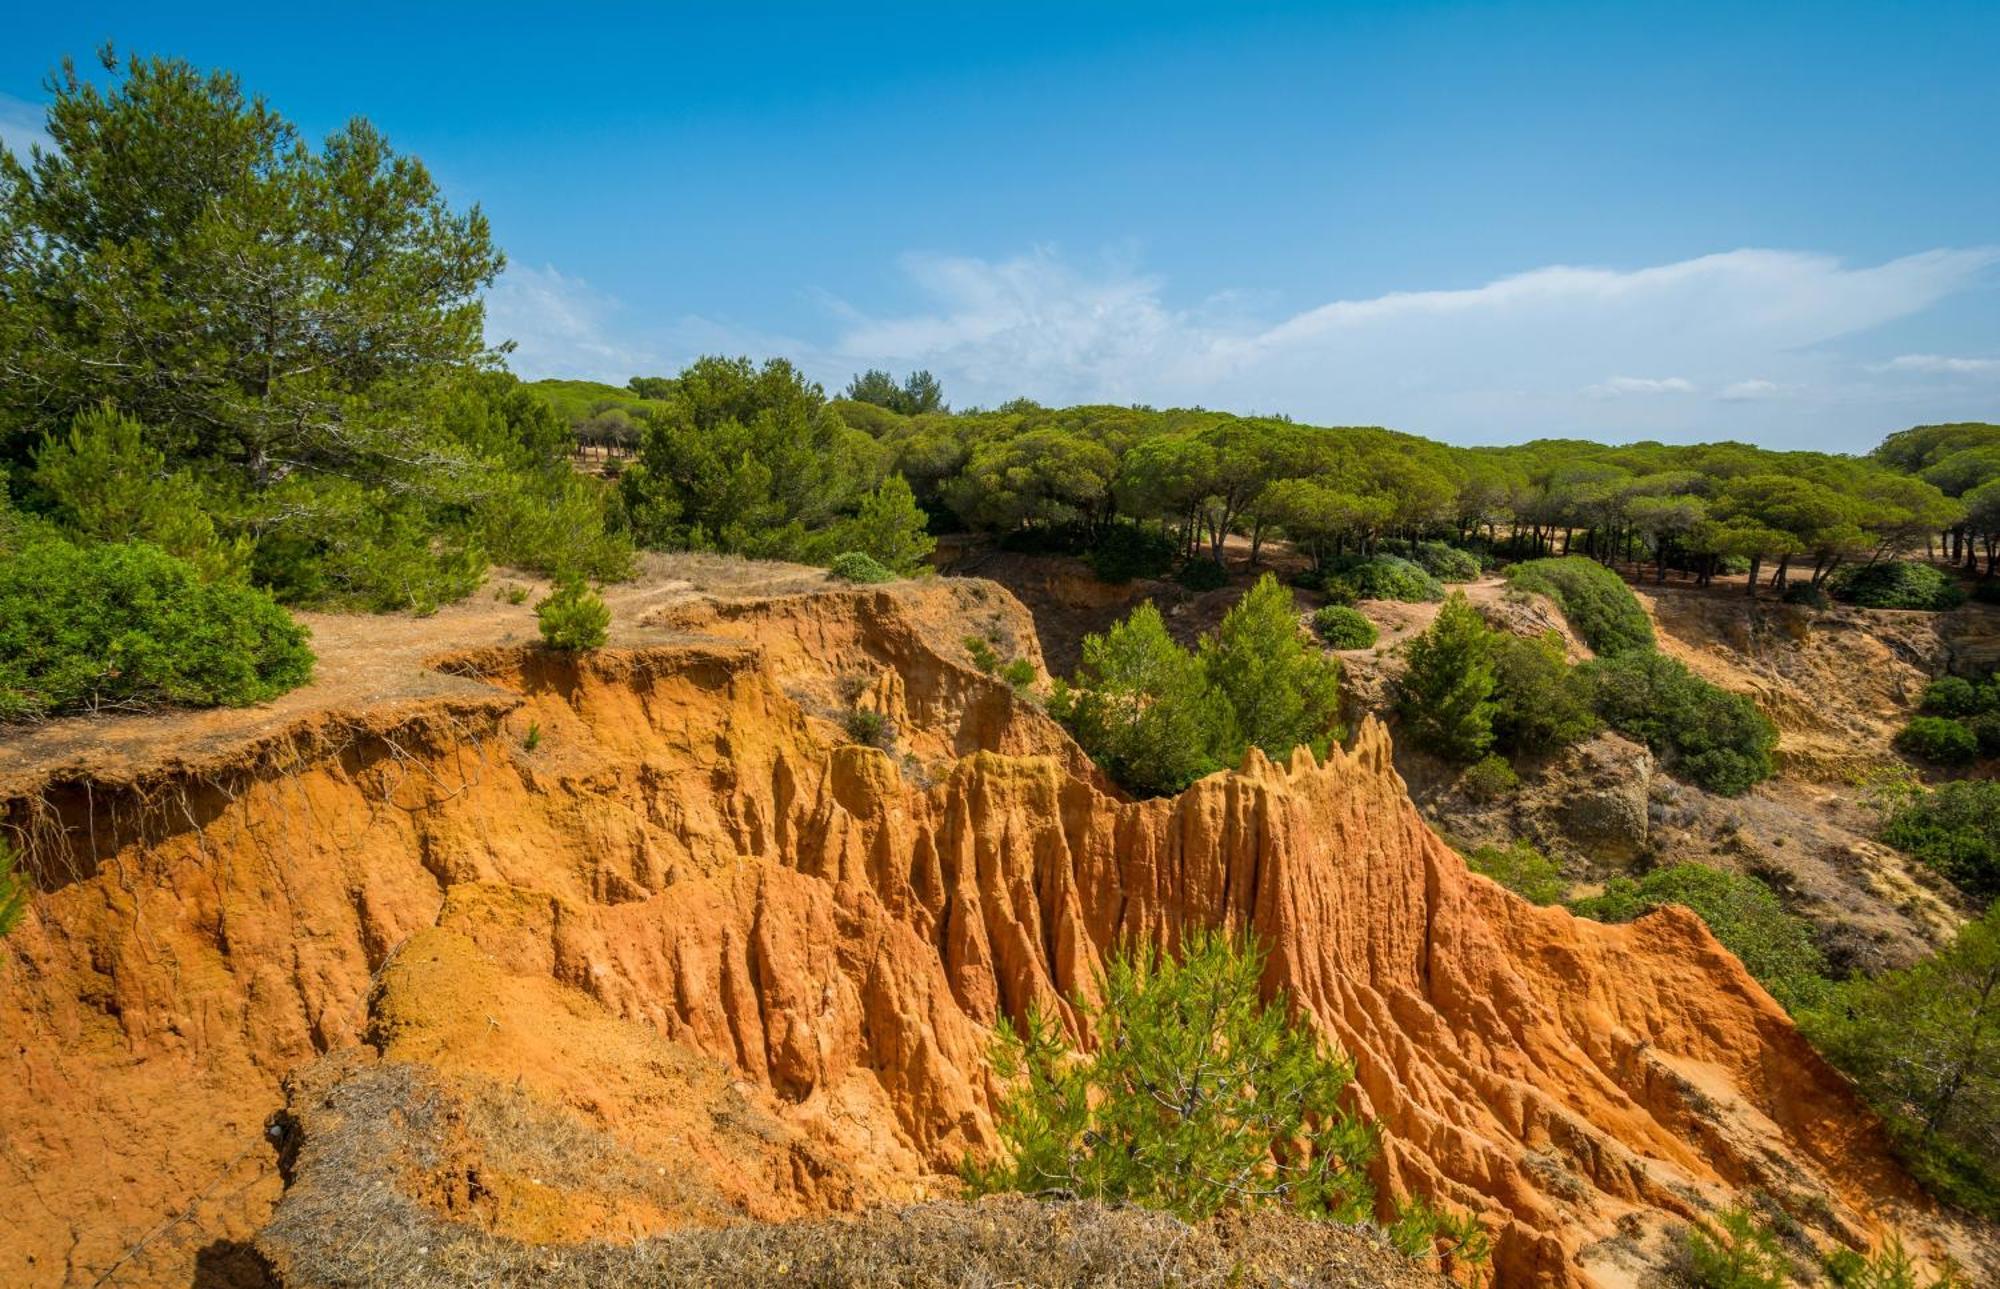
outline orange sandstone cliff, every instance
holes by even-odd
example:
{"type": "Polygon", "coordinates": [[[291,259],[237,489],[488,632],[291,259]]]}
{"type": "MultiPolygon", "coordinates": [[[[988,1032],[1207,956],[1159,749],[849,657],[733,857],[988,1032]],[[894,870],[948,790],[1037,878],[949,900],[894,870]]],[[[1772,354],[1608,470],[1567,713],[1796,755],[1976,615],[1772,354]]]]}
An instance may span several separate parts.
{"type": "Polygon", "coordinates": [[[1921,1224],[1924,1207],[1845,1084],[1695,917],[1673,908],[1621,927],[1532,906],[1468,871],[1415,813],[1373,720],[1323,762],[1249,760],[1166,801],[1125,801],[1036,708],[967,664],[957,642],[976,623],[1036,661],[1032,625],[1012,599],[984,582],[941,581],[730,602],[696,596],[653,605],[604,651],[574,659],[496,643],[431,661],[455,680],[440,692],[302,710],[146,765],[94,766],[88,753],[0,769],[5,818],[46,892],[0,955],[2,1281],[180,1283],[286,1270],[284,1245],[250,1246],[281,1194],[285,1090],[324,1106],[354,1080],[414,1070],[510,1126],[473,1161],[415,1164],[410,1191],[439,1214],[531,1242],[637,1238],[669,1227],[802,1217],[950,1194],[958,1160],[993,1143],[987,1039],[995,1020],[1087,990],[1104,953],[1126,937],[1168,943],[1192,925],[1251,930],[1271,948],[1267,977],[1355,1059],[1360,1106],[1385,1128],[1382,1193],[1420,1192],[1487,1218],[1502,1284],[1628,1283],[1671,1225],[1755,1189],[1802,1218],[1820,1240],[1867,1244],[1889,1224],[1921,1224]],[[839,718],[850,706],[880,710],[896,736],[890,752],[847,742],[839,718]],[[521,1143],[562,1131],[572,1168],[521,1143]]]}

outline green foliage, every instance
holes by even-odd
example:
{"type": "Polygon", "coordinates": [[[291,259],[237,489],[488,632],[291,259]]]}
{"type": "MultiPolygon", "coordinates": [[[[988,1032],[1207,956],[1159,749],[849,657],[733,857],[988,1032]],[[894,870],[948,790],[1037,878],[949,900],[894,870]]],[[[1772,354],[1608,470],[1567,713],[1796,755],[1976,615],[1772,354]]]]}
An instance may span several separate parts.
{"type": "Polygon", "coordinates": [[[1493,743],[1494,701],[1493,634],[1462,593],[1454,592],[1441,609],[1431,628],[1408,643],[1406,668],[1395,684],[1397,710],[1414,739],[1425,748],[1450,760],[1476,762],[1493,743]]]}
{"type": "Polygon", "coordinates": [[[1597,655],[1606,656],[1653,649],[1655,641],[1652,625],[1636,597],[1618,574],[1594,561],[1579,557],[1531,560],[1508,569],[1509,582],[1517,589],[1545,594],[1558,605],[1571,628],[1597,655]]]}
{"type": "Polygon", "coordinates": [[[1463,549],[1438,541],[1427,541],[1419,543],[1413,558],[1422,569],[1442,583],[1463,583],[1477,580],[1483,570],[1477,556],[1463,549]]]}
{"type": "Polygon", "coordinates": [[[1329,584],[1337,580],[1350,587],[1357,598],[1409,602],[1435,602],[1445,599],[1445,589],[1440,581],[1415,563],[1395,556],[1380,556],[1340,564],[1329,578],[1329,584]]]}
{"type": "Polygon", "coordinates": [[[898,575],[909,576],[922,570],[936,543],[926,530],[927,516],[917,507],[911,487],[901,475],[891,474],[862,499],[853,518],[834,525],[828,535],[846,549],[863,553],[898,575]]]}
{"type": "Polygon", "coordinates": [[[1610,726],[1647,745],[1671,771],[1709,791],[1737,796],[1775,771],[1772,753],[1777,741],[1777,730],[1747,697],[1726,692],[1694,675],[1681,662],[1650,651],[1635,650],[1585,663],[1578,669],[1588,677],[1597,714],[1610,726]]]}
{"type": "Polygon", "coordinates": [[[870,709],[855,708],[849,710],[843,718],[843,727],[849,739],[856,744],[888,750],[894,746],[896,734],[893,722],[882,712],[870,709]]]}
{"type": "Polygon", "coordinates": [[[871,404],[907,416],[912,416],[948,410],[943,402],[941,385],[928,370],[913,372],[899,385],[887,371],[871,369],[854,377],[843,393],[843,397],[852,401],[871,404]]]}
{"type": "Polygon", "coordinates": [[[1835,574],[1831,581],[1831,590],[1835,598],[1870,608],[1942,611],[1956,607],[1964,601],[1964,594],[1948,575],[1930,565],[1901,561],[1886,561],[1872,564],[1851,567],[1835,574]]]}
{"type": "Polygon", "coordinates": [[[1435,1205],[1426,1197],[1414,1196],[1398,1207],[1394,1221],[1384,1230],[1391,1246],[1406,1258],[1438,1266],[1449,1278],[1458,1269],[1474,1271],[1474,1285],[1481,1283],[1478,1273],[1491,1259],[1491,1242],[1483,1224],[1474,1213],[1453,1214],[1435,1205]]]}
{"type": "Polygon", "coordinates": [[[1588,675],[1569,664],[1560,638],[1554,631],[1533,638],[1495,632],[1490,653],[1495,680],[1492,727],[1496,744],[1514,753],[1543,753],[1569,746],[1591,735],[1599,725],[1593,706],[1593,689],[1588,675]]]}
{"type": "Polygon", "coordinates": [[[549,595],[536,604],[535,609],[541,636],[548,647],[566,651],[582,651],[600,648],[606,643],[611,614],[601,596],[577,574],[559,578],[549,595]]]}
{"type": "Polygon", "coordinates": [[[1018,695],[1026,695],[1036,683],[1037,675],[1034,664],[1024,658],[1015,658],[1000,669],[999,676],[1018,695]]]}
{"type": "Polygon", "coordinates": [[[1537,905],[1552,905],[1563,901],[1569,885],[1557,864],[1525,840],[1517,840],[1505,847],[1482,846],[1464,856],[1469,868],[1490,878],[1537,905]]]}
{"type": "Polygon", "coordinates": [[[1101,581],[1123,583],[1138,578],[1159,578],[1170,570],[1177,552],[1176,543],[1163,532],[1133,523],[1121,522],[1105,526],[1095,539],[1087,555],[1093,572],[1101,581]]]}
{"type": "Polygon", "coordinates": [[[1317,611],[1312,618],[1313,629],[1329,648],[1340,650],[1362,649],[1372,646],[1378,638],[1378,631],[1373,622],[1356,609],[1343,605],[1328,605],[1317,611]]]}
{"type": "Polygon", "coordinates": [[[1944,783],[1931,790],[1916,788],[1890,808],[1880,834],[1883,841],[1905,851],[1948,878],[1973,898],[1986,902],[2000,898],[2000,784],[1989,780],[1965,780],[1944,783]]]}
{"type": "Polygon", "coordinates": [[[863,552],[851,551],[836,556],[831,562],[828,569],[829,576],[837,580],[860,584],[878,584],[896,580],[896,575],[873,557],[863,552]]]}
{"type": "Polygon", "coordinates": [[[1696,913],[1716,937],[1779,1002],[1795,1012],[1816,1002],[1826,992],[1825,960],[1812,938],[1810,924],[1786,912],[1772,889],[1756,878],[1689,862],[1655,870],[1639,879],[1614,877],[1601,895],[1573,902],[1570,908],[1579,915],[1609,922],[1627,922],[1665,904],[1681,904],[1696,913]]]}
{"type": "Polygon", "coordinates": [[[1512,765],[1505,757],[1495,753],[1489,753],[1465,769],[1460,777],[1458,786],[1475,800],[1487,802],[1497,800],[1513,792],[1519,787],[1520,779],[1512,765]]]}
{"type": "Polygon", "coordinates": [[[539,723],[531,722],[523,737],[522,744],[524,750],[531,753],[538,749],[542,741],[542,732],[539,723]]]}
{"type": "Polygon", "coordinates": [[[1824,1003],[1802,1016],[1803,1026],[1816,1045],[1853,1079],[1884,1121],[1914,1175],[1938,1196],[1989,1218],[2000,1217],[2000,902],[1978,920],[1965,925],[1948,947],[1911,967],[1841,984],[1824,1003]]]}
{"type": "Polygon", "coordinates": [[[1176,573],[1175,580],[1186,589],[1197,592],[1205,592],[1220,589],[1229,583],[1227,570],[1220,564],[1205,557],[1185,561],[1176,573]]]}
{"type": "Polygon", "coordinates": [[[1978,738],[1972,729],[1960,721],[1937,716],[1918,715],[1910,720],[1892,741],[1897,749],[1913,757],[1939,765],[1968,765],[1977,758],[1979,750],[1978,738]]]}
{"type": "Polygon", "coordinates": [[[30,877],[20,869],[17,853],[6,839],[0,837],[0,938],[4,938],[18,925],[26,910],[34,890],[30,877]]]}
{"type": "Polygon", "coordinates": [[[1242,744],[1227,700],[1209,684],[1201,660],[1172,640],[1156,607],[1147,601],[1102,635],[1086,635],[1074,685],[1057,684],[1050,701],[1049,712],[1070,730],[1084,750],[1119,783],[1142,795],[1170,794],[1227,765],[1231,749],[1242,744]]]}
{"type": "Polygon", "coordinates": [[[66,712],[159,705],[238,706],[269,700],[309,680],[313,660],[305,631],[264,593],[233,581],[207,582],[191,564],[143,543],[79,545],[46,535],[31,537],[0,562],[0,720],[42,717],[66,712]]]}
{"type": "Polygon", "coordinates": [[[1832,599],[1823,588],[1807,581],[1788,586],[1781,596],[1781,601],[1786,604],[1799,605],[1823,611],[1832,608],[1832,599]]]}
{"type": "Polygon", "coordinates": [[[1921,710],[1928,714],[1946,717],[1963,717],[1992,709],[1994,695],[1990,687],[1982,688],[1961,677],[1946,676],[1933,679],[1926,687],[1921,698],[1921,710]]]}
{"type": "Polygon", "coordinates": [[[1302,743],[1324,754],[1339,706],[1339,663],[1312,647],[1301,631],[1291,590],[1266,573],[1223,618],[1215,634],[1203,640],[1198,656],[1206,681],[1232,709],[1234,730],[1244,745],[1258,747],[1275,760],[1284,757],[1302,743]]]}
{"type": "Polygon", "coordinates": [[[1162,1209],[1194,1222],[1227,1210],[1280,1206],[1306,1215],[1355,1222],[1373,1214],[1373,1190],[1365,1168],[1379,1149],[1374,1132],[1342,1104],[1353,1070],[1345,1058],[1323,1049],[1311,1024],[1293,1020],[1285,1000],[1260,1001],[1263,953],[1208,932],[1188,935],[1178,957],[1141,950],[1113,955],[1099,984],[1100,1004],[1078,997],[1072,1006],[1095,1040],[1087,1053],[1077,1050],[1051,1012],[1036,1004],[1018,1030],[1003,1021],[994,1045],[994,1071],[1012,1086],[996,1117],[1004,1152],[990,1164],[966,1163],[966,1179],[974,1192],[1056,1193],[1162,1209]]]}
{"type": "Polygon", "coordinates": [[[975,667],[983,673],[992,674],[998,670],[1001,664],[1001,659],[992,642],[982,636],[967,635],[962,642],[975,667]]]}
{"type": "Polygon", "coordinates": [[[1865,1256],[1851,1249],[1839,1247],[1824,1259],[1823,1267],[1827,1280],[1838,1289],[1970,1289],[1949,1269],[1934,1278],[1922,1279],[1898,1236],[1892,1233],[1872,1255],[1865,1256]]]}
{"type": "Polygon", "coordinates": [[[1746,1208],[1732,1207],[1717,1213],[1713,1225],[1699,1224],[1689,1227],[1683,1252],[1690,1279],[1700,1289],[1784,1289],[1790,1281],[1789,1265],[1774,1234],[1746,1208]]]}

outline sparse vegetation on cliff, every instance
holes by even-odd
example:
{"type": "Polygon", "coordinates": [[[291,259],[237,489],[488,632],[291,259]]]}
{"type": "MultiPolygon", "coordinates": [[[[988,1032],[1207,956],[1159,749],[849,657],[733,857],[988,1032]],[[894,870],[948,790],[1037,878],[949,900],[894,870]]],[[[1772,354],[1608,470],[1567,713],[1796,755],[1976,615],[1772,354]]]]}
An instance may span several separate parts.
{"type": "Polygon", "coordinates": [[[567,651],[583,651],[602,647],[606,642],[611,614],[602,597],[579,576],[571,575],[559,579],[550,594],[536,604],[535,611],[542,639],[550,648],[567,651]]]}

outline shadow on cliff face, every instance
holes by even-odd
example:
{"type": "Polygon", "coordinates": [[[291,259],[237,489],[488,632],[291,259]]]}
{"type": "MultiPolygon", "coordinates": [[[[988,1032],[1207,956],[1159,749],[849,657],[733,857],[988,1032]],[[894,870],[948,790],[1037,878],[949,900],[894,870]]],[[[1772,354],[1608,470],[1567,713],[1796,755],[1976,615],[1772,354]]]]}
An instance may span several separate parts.
{"type": "Polygon", "coordinates": [[[246,1241],[218,1240],[196,1251],[191,1289],[278,1289],[281,1283],[272,1265],[254,1245],[246,1241]]]}

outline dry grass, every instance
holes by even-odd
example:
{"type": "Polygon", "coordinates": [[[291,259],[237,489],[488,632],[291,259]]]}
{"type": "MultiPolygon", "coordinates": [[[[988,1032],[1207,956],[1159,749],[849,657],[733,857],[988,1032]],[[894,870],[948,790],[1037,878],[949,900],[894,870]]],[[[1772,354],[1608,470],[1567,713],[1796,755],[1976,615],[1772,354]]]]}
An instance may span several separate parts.
{"type": "Polygon", "coordinates": [[[460,1286],[955,1286],[1307,1286],[1442,1289],[1446,1282],[1406,1262],[1368,1232],[1273,1213],[1190,1226],[1164,1214],[1085,1203],[1044,1203],[1016,1196],[878,1210],[855,1217],[676,1231],[627,1244],[532,1245],[493,1236],[473,1223],[448,1221],[407,1193],[407,1180],[449,1163],[452,1133],[483,1120],[518,1153],[545,1139],[562,1161],[550,1174],[600,1187],[621,1170],[609,1140],[545,1130],[505,1103],[469,1106],[456,1101],[422,1066],[356,1062],[328,1070],[324,1081],[292,1089],[299,1117],[286,1125],[288,1191],[257,1243],[286,1286],[451,1289],[460,1286]]]}

